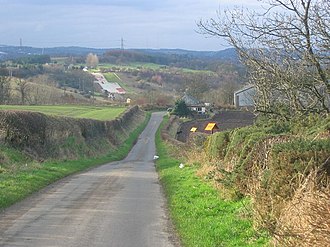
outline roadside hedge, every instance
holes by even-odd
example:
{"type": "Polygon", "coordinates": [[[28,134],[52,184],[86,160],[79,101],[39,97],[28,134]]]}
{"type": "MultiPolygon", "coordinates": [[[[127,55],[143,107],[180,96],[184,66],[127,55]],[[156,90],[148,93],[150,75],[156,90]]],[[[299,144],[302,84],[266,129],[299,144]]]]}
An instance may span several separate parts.
{"type": "Polygon", "coordinates": [[[130,130],[134,129],[144,116],[144,114],[136,105],[126,111],[119,117],[114,120],[108,121],[103,121],[88,119],[78,119],[66,117],[51,116],[36,112],[16,111],[0,111],[0,144],[9,146],[25,152],[40,159],[55,158],[61,157],[64,158],[72,158],[83,155],[90,156],[106,153],[109,148],[119,146],[127,136],[130,130]],[[86,149],[90,151],[85,153],[86,149]],[[93,150],[96,152],[89,152],[93,150]]]}

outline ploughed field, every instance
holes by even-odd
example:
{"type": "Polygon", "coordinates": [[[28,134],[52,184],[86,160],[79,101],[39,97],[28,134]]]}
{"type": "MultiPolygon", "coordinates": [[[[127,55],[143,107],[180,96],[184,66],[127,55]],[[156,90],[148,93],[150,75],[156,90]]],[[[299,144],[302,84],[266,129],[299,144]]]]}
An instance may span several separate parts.
{"type": "Polygon", "coordinates": [[[72,105],[40,106],[34,106],[12,105],[0,105],[0,110],[12,110],[27,111],[40,112],[49,115],[62,116],[66,117],[81,118],[86,118],[98,120],[113,120],[127,109],[124,107],[97,106],[82,106],[72,105]]]}

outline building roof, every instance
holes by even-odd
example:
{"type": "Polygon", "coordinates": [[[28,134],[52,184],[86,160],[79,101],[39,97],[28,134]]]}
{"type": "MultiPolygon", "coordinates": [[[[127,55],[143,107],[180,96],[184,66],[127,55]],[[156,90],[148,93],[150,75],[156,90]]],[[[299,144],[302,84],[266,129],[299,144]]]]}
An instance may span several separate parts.
{"type": "Polygon", "coordinates": [[[97,80],[96,79],[95,83],[99,84],[102,89],[110,93],[119,94],[124,94],[127,92],[116,82],[108,82],[102,73],[92,73],[97,80]]]}
{"type": "Polygon", "coordinates": [[[118,91],[116,92],[120,94],[125,94],[126,92],[123,88],[120,87],[115,89],[118,91]]]}
{"type": "Polygon", "coordinates": [[[206,127],[205,128],[206,131],[211,131],[215,129],[218,129],[218,125],[217,127],[216,123],[208,123],[206,127]]]}
{"type": "Polygon", "coordinates": [[[197,127],[193,127],[189,130],[192,132],[196,132],[197,131],[197,127]]]}
{"type": "Polygon", "coordinates": [[[241,93],[245,91],[247,91],[253,88],[255,88],[255,86],[253,85],[247,85],[241,89],[234,92],[235,95],[241,93]]]}
{"type": "Polygon", "coordinates": [[[201,105],[202,103],[198,100],[192,96],[185,93],[183,97],[182,96],[182,100],[186,103],[187,106],[192,106],[201,105]]]}

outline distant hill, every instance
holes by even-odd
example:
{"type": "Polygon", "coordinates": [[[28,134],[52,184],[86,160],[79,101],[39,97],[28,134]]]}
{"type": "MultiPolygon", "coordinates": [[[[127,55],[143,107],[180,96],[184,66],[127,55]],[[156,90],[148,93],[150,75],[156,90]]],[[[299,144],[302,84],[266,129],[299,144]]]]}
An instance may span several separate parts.
{"type": "Polygon", "coordinates": [[[195,51],[191,50],[175,49],[159,49],[155,50],[151,49],[143,49],[139,50],[142,51],[148,54],[162,54],[173,55],[177,55],[195,58],[213,60],[229,60],[233,62],[237,62],[238,61],[238,57],[237,53],[234,48],[226,48],[228,49],[217,51],[195,51]]]}
{"type": "Polygon", "coordinates": [[[221,59],[228,60],[238,61],[238,55],[235,49],[233,48],[230,48],[223,50],[213,53],[212,56],[213,58],[217,58],[221,59]]]}
{"type": "Polygon", "coordinates": [[[107,51],[107,49],[100,49],[80,47],[60,47],[46,48],[42,48],[23,46],[10,46],[0,45],[0,60],[4,60],[16,58],[31,55],[39,55],[62,56],[81,56],[89,54],[87,53],[92,53],[100,55],[107,51]]]}
{"type": "MultiPolygon", "coordinates": [[[[121,51],[118,49],[108,49],[102,48],[98,49],[96,48],[78,47],[74,46],[66,47],[41,48],[24,46],[23,47],[17,46],[12,46],[0,45],[0,60],[6,60],[31,55],[37,55],[64,56],[84,56],[89,53],[93,53],[98,55],[102,55],[107,52],[116,51],[121,51]]],[[[234,48],[229,48],[224,50],[218,51],[195,51],[179,49],[128,49],[124,52],[138,52],[152,57],[159,56],[176,56],[184,58],[190,58],[208,60],[217,60],[230,61],[235,63],[238,62],[237,54],[234,48]]]]}

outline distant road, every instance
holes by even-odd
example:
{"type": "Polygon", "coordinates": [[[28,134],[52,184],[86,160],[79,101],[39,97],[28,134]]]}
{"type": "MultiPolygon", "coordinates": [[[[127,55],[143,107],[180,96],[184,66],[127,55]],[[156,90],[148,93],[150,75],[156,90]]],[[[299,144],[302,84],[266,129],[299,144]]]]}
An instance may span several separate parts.
{"type": "Polygon", "coordinates": [[[174,242],[173,233],[166,214],[166,207],[152,159],[155,153],[154,137],[163,115],[162,113],[153,113],[150,121],[147,127],[141,135],[137,143],[125,160],[104,165],[84,173],[78,174],[63,180],[42,192],[12,207],[0,215],[0,246],[16,246],[37,247],[56,246],[63,247],[67,246],[76,247],[90,246],[95,247],[103,246],[112,247],[163,247],[178,246],[174,242]]]}

